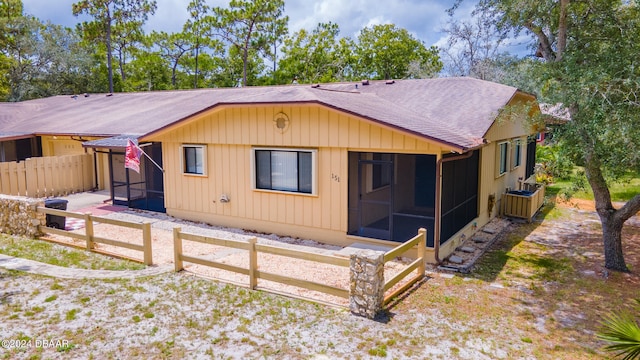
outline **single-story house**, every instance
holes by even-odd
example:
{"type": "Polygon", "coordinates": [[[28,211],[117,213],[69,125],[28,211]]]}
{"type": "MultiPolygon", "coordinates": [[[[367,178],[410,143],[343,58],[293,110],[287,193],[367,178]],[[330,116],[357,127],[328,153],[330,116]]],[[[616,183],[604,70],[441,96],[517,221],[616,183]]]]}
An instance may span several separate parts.
{"type": "Polygon", "coordinates": [[[31,153],[52,156],[83,151],[95,151],[99,188],[110,188],[114,202],[137,208],[165,211],[176,217],[219,225],[313,239],[341,246],[356,242],[386,245],[408,240],[423,226],[428,230],[428,255],[433,262],[449,255],[463,240],[499,214],[501,195],[532,175],[535,161],[535,132],[524,118],[505,108],[524,108],[528,116],[540,111],[534,96],[512,87],[470,78],[442,78],[419,80],[368,81],[344,83],[65,96],[59,96],[13,104],[0,104],[0,142],[13,141],[9,134],[21,134],[21,139],[30,139],[31,153]],[[124,168],[124,148],[128,139],[133,139],[165,172],[143,158],[140,174],[124,168]]]}

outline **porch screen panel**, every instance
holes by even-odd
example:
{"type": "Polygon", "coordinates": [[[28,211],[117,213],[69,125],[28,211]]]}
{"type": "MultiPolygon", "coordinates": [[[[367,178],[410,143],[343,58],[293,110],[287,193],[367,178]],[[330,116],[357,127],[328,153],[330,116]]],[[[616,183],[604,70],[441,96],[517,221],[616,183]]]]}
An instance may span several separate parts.
{"type": "Polygon", "coordinates": [[[452,161],[443,163],[442,170],[442,201],[440,242],[443,243],[477,217],[478,213],[478,184],[479,170],[478,166],[479,158],[479,151],[475,150],[470,158],[452,161]]]}
{"type": "MultiPolygon", "coordinates": [[[[391,179],[391,174],[392,168],[388,166],[381,164],[372,164],[372,190],[378,189],[382,187],[390,185],[391,179]]],[[[389,154],[373,153],[373,160],[392,162],[393,160],[393,154],[389,154]]]]}

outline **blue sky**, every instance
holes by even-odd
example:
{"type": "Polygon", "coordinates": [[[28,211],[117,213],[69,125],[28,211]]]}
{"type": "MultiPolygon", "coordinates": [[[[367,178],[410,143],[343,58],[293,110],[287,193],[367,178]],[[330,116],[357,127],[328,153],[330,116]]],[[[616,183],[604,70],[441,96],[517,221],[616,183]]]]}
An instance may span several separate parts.
{"type": "MultiPolygon", "coordinates": [[[[453,0],[285,0],[285,12],[289,17],[289,28],[291,33],[303,29],[311,30],[320,22],[333,22],[339,25],[342,36],[356,37],[359,30],[367,26],[391,23],[406,29],[428,46],[435,45],[441,47],[446,44],[442,29],[450,18],[446,12],[451,6],[453,0]]],[[[180,32],[188,16],[186,8],[190,0],[157,0],[157,10],[145,26],[145,31],[160,30],[168,32],[180,32]]],[[[49,20],[54,23],[72,27],[82,19],[74,17],[71,12],[72,4],[79,0],[23,0],[25,13],[33,15],[44,21],[49,20]]],[[[530,53],[523,44],[528,42],[529,36],[522,35],[517,41],[513,41],[516,45],[505,45],[503,51],[525,55],[530,53]]],[[[468,19],[477,0],[465,0],[455,14],[457,19],[468,19]]],[[[229,0],[208,0],[208,6],[228,6],[229,0]]]]}
{"type": "MultiPolygon", "coordinates": [[[[285,0],[285,11],[289,18],[290,31],[294,32],[302,28],[312,29],[320,22],[333,22],[339,25],[343,36],[355,36],[359,30],[366,26],[378,24],[391,23],[408,30],[427,45],[437,44],[443,36],[441,30],[446,23],[448,16],[445,11],[450,5],[452,0],[342,0],[285,0]]],[[[80,20],[72,15],[71,6],[76,0],[23,0],[25,13],[34,15],[42,20],[50,20],[54,23],[72,27],[80,20]]],[[[157,12],[149,20],[145,30],[180,31],[188,16],[186,10],[189,0],[157,0],[157,12]]],[[[475,1],[467,0],[456,16],[467,16],[475,1]]],[[[226,6],[229,0],[208,0],[209,6],[226,6]]]]}

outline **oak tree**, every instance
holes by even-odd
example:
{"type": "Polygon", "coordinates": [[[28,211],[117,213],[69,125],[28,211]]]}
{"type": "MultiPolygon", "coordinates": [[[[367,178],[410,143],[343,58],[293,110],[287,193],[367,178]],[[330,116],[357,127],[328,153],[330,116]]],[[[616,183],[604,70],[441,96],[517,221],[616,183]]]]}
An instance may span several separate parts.
{"type": "Polygon", "coordinates": [[[301,83],[332,82],[342,79],[343,60],[340,53],[339,30],[338,24],[333,23],[319,23],[313,31],[309,32],[303,29],[286,38],[282,50],[283,56],[279,63],[279,77],[289,83],[295,80],[301,83]]]}
{"type": "Polygon", "coordinates": [[[392,79],[411,78],[415,77],[409,70],[412,63],[423,69],[420,76],[427,77],[435,76],[442,68],[442,64],[439,58],[437,47],[427,48],[422,41],[415,38],[405,29],[399,28],[392,24],[383,25],[376,25],[362,29],[358,37],[355,53],[358,63],[356,72],[358,76],[374,79],[392,79]]]}
{"type": "Polygon", "coordinates": [[[601,222],[606,268],[621,271],[628,271],[623,252],[622,231],[625,222],[640,211],[640,193],[622,205],[614,206],[609,189],[611,182],[630,172],[636,175],[640,172],[640,152],[636,149],[640,141],[640,68],[637,57],[640,52],[640,6],[637,1],[614,0],[545,0],[526,2],[515,0],[480,0],[477,9],[493,16],[498,26],[518,33],[525,32],[531,35],[534,51],[541,60],[536,74],[545,81],[540,93],[542,101],[564,104],[572,120],[553,134],[564,154],[584,167],[588,182],[594,194],[596,210],[601,222]]]}

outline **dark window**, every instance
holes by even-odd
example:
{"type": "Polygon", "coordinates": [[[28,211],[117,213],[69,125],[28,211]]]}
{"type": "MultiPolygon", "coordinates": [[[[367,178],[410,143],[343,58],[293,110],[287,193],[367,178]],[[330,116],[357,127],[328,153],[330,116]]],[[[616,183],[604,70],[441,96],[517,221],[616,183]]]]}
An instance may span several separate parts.
{"type": "Polygon", "coordinates": [[[516,140],[514,143],[514,168],[519,166],[521,165],[521,161],[522,149],[521,140],[516,140]]]}
{"type": "Polygon", "coordinates": [[[500,156],[499,161],[499,175],[501,175],[507,172],[508,170],[508,152],[507,154],[508,148],[508,143],[505,142],[500,144],[499,145],[500,156]]]}
{"type": "Polygon", "coordinates": [[[192,174],[205,175],[205,146],[201,145],[184,145],[183,147],[184,159],[183,157],[184,167],[184,174],[192,174]]]}
{"type": "Polygon", "coordinates": [[[305,193],[313,193],[313,152],[309,151],[267,150],[255,150],[256,189],[283,191],[305,193]]]}
{"type": "Polygon", "coordinates": [[[530,137],[528,140],[526,152],[526,160],[525,179],[527,179],[534,174],[535,169],[536,155],[536,140],[534,137],[530,137]]]}

